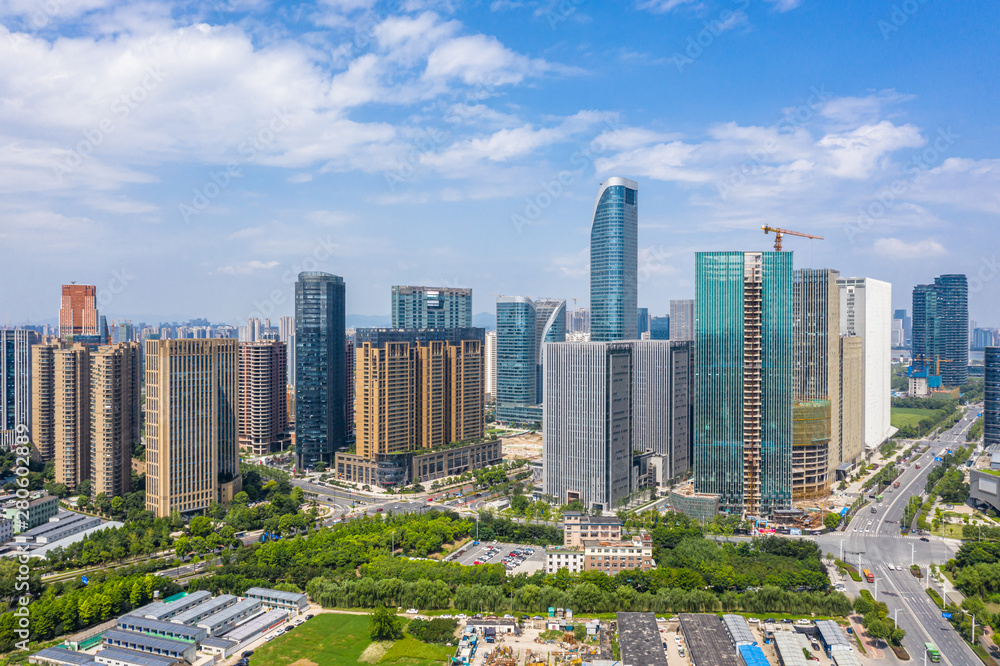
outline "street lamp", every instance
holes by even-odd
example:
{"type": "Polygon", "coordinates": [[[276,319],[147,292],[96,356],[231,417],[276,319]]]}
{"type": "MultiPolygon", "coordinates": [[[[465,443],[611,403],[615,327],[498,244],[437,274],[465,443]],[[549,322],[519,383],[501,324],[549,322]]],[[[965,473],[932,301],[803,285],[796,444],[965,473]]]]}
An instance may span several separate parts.
{"type": "Polygon", "coordinates": [[[975,614],[967,611],[963,609],[961,609],[963,613],[968,614],[966,615],[971,615],[972,619],[971,636],[971,641],[975,646],[975,614]]]}
{"type": "Polygon", "coordinates": [[[914,548],[915,544],[911,541],[911,568],[914,564],[914,548]]]}

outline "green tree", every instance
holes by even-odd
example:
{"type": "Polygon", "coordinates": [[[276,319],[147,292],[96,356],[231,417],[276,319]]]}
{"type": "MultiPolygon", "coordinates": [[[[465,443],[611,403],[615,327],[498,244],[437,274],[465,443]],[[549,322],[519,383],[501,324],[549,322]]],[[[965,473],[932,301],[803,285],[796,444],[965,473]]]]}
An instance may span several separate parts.
{"type": "Polygon", "coordinates": [[[824,524],[827,528],[832,530],[838,527],[841,521],[840,515],[836,513],[828,513],[824,518],[824,524]]]}
{"type": "Polygon", "coordinates": [[[581,624],[577,624],[574,628],[574,637],[579,641],[584,641],[587,635],[587,630],[585,625],[581,624]]]}
{"type": "Polygon", "coordinates": [[[124,501],[121,496],[116,496],[111,499],[110,505],[112,516],[121,514],[124,505],[124,501]]]}
{"type": "Polygon", "coordinates": [[[379,607],[374,610],[370,617],[369,626],[369,635],[372,640],[393,640],[401,637],[402,632],[401,629],[402,624],[400,620],[391,609],[384,607],[379,607]]]}
{"type": "Polygon", "coordinates": [[[209,518],[202,516],[197,516],[192,519],[190,525],[190,534],[194,537],[204,537],[213,532],[212,523],[209,518]]]}

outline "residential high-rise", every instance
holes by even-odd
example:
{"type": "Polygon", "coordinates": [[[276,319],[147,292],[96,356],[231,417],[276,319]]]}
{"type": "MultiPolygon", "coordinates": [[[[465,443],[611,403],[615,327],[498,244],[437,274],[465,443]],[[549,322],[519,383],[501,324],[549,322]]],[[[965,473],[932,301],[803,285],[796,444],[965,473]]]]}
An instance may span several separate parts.
{"type": "Polygon", "coordinates": [[[967,279],[965,275],[950,274],[937,277],[933,284],[915,286],[913,291],[912,352],[914,370],[926,369],[933,375],[940,375],[943,385],[957,388],[968,382],[969,330],[967,279]]]}
{"type": "Polygon", "coordinates": [[[497,297],[497,420],[506,423],[520,423],[531,424],[542,420],[541,374],[543,363],[543,347],[546,342],[563,342],[566,338],[566,313],[564,300],[550,299],[539,299],[535,301],[524,297],[497,297]]]}
{"type": "Polygon", "coordinates": [[[496,401],[496,396],[497,384],[496,380],[497,372],[497,331],[487,331],[485,335],[485,384],[484,388],[486,401],[491,402],[496,401]]]}
{"type": "Polygon", "coordinates": [[[353,442],[356,434],[356,346],[355,330],[351,329],[348,333],[345,340],[345,390],[346,394],[345,433],[346,442],[353,442]]]}
{"type": "Polygon", "coordinates": [[[345,285],[342,277],[320,272],[304,272],[299,274],[296,284],[295,319],[296,455],[298,469],[308,469],[321,462],[331,466],[335,452],[345,447],[347,407],[345,348],[346,335],[345,318],[345,285]]]}
{"type": "Polygon", "coordinates": [[[94,496],[103,492],[110,499],[131,491],[132,452],[142,441],[141,424],[142,388],[140,344],[136,342],[122,342],[113,345],[103,346],[92,352],[90,359],[90,479],[94,496]]]}
{"type": "Polygon", "coordinates": [[[279,318],[279,341],[289,344],[292,337],[295,333],[295,319],[291,316],[283,316],[279,318]]]}
{"type": "Polygon", "coordinates": [[[19,424],[30,428],[31,410],[31,346],[37,342],[37,334],[33,331],[21,329],[0,329],[0,446],[7,450],[15,444],[15,429],[19,424]]]}
{"type": "Polygon", "coordinates": [[[838,458],[840,462],[838,474],[843,481],[849,471],[863,458],[865,446],[864,416],[865,402],[864,363],[864,339],[860,337],[841,336],[839,357],[840,411],[836,416],[838,420],[838,458]]]}
{"type": "Polygon", "coordinates": [[[96,287],[92,285],[81,285],[71,284],[62,286],[62,292],[61,305],[59,313],[59,337],[64,338],[70,338],[77,335],[99,335],[99,315],[96,305],[96,287]]]}
{"type": "Polygon", "coordinates": [[[1000,452],[1000,347],[993,346],[985,348],[984,359],[984,391],[985,389],[983,414],[984,422],[984,446],[992,453],[1000,452]]]}
{"type": "Polygon", "coordinates": [[[230,339],[204,339],[200,340],[147,340],[144,344],[145,381],[146,507],[158,517],[166,517],[176,510],[183,515],[205,511],[213,502],[228,503],[241,489],[239,470],[239,341],[230,339]]]}
{"type": "Polygon", "coordinates": [[[32,436],[41,458],[45,462],[52,460],[55,464],[55,481],[72,490],[90,476],[91,433],[90,374],[90,350],[82,344],[70,344],[64,340],[59,342],[35,345],[32,351],[32,436]]]}
{"type": "Polygon", "coordinates": [[[284,450],[290,442],[290,436],[287,415],[287,353],[285,343],[277,341],[240,342],[239,347],[240,366],[239,389],[240,419],[239,424],[239,445],[241,450],[258,455],[284,450]]]}
{"type": "Polygon", "coordinates": [[[896,309],[893,313],[893,320],[897,319],[901,321],[902,325],[903,338],[903,342],[901,346],[909,346],[910,344],[912,327],[912,320],[910,316],[908,316],[906,309],[896,309]]]}
{"type": "Polygon", "coordinates": [[[466,288],[426,287],[420,286],[392,286],[392,327],[412,329],[447,328],[465,328],[472,327],[472,289],[466,288]]]}
{"type": "Polygon", "coordinates": [[[571,314],[570,321],[570,333],[585,333],[589,334],[590,330],[590,311],[586,308],[575,308],[571,314]]]}
{"type": "Polygon", "coordinates": [[[695,340],[695,301],[692,299],[670,300],[670,339],[675,340],[695,340]]]}
{"type": "Polygon", "coordinates": [[[483,347],[484,331],[478,328],[457,329],[358,329],[356,357],[357,430],[357,453],[370,461],[380,455],[410,452],[484,437],[483,347]]]}
{"type": "Polygon", "coordinates": [[[636,321],[638,281],[638,244],[637,183],[621,177],[613,177],[602,183],[597,196],[594,209],[590,251],[590,341],[600,342],[637,339],[636,321]]]}
{"type": "Polygon", "coordinates": [[[752,516],[772,515],[775,510],[789,508],[792,498],[793,320],[793,277],[791,252],[708,252],[696,254],[696,277],[694,479],[696,492],[719,496],[720,507],[727,512],[752,516]]]}
{"type": "Polygon", "coordinates": [[[793,500],[829,495],[839,462],[840,364],[840,317],[839,272],[828,269],[797,269],[793,275],[793,398],[793,500]]]}
{"type": "Polygon", "coordinates": [[[872,449],[881,445],[892,434],[891,413],[891,284],[870,278],[839,278],[838,283],[840,290],[840,335],[863,337],[864,359],[864,440],[866,448],[872,449]]]}
{"type": "Polygon", "coordinates": [[[648,308],[638,308],[637,319],[637,336],[641,339],[642,335],[649,332],[650,324],[650,317],[648,308]]]}

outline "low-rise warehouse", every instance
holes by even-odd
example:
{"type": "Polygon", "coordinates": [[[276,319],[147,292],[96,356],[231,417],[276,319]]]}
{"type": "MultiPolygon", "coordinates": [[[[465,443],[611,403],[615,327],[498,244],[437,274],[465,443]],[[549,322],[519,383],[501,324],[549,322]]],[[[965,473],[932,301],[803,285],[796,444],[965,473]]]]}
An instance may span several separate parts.
{"type": "Polygon", "coordinates": [[[492,619],[484,618],[482,619],[469,619],[466,623],[466,627],[473,627],[480,631],[488,627],[494,628],[496,633],[516,633],[516,621],[512,619],[492,619]]]}
{"type": "Polygon", "coordinates": [[[722,620],[729,635],[732,645],[736,648],[742,645],[755,645],[757,642],[753,635],[745,618],[739,615],[731,614],[722,615],[722,620]]]}
{"type": "Polygon", "coordinates": [[[36,664],[44,664],[56,666],[83,666],[94,663],[94,657],[86,653],[73,651],[58,647],[42,649],[28,658],[29,663],[36,664]]]}
{"type": "Polygon", "coordinates": [[[226,638],[210,637],[202,641],[200,645],[203,652],[210,655],[220,655],[223,659],[232,655],[238,646],[237,642],[226,638]]]}
{"type": "Polygon", "coordinates": [[[117,647],[163,657],[191,662],[195,660],[197,649],[196,644],[169,639],[155,637],[133,632],[111,629],[101,636],[106,647],[117,647]]]}
{"type": "Polygon", "coordinates": [[[681,631],[687,642],[692,663],[696,666],[742,666],[731,643],[730,638],[722,621],[718,616],[709,614],[679,614],[681,631]]]}
{"type": "Polygon", "coordinates": [[[835,646],[830,653],[835,666],[861,666],[860,661],[850,646],[835,646]]]}
{"type": "Polygon", "coordinates": [[[95,662],[104,666],[187,666],[187,662],[166,657],[119,648],[104,648],[94,656],[95,662]]]}
{"type": "Polygon", "coordinates": [[[200,642],[208,636],[207,631],[201,627],[194,627],[132,615],[126,615],[117,619],[117,629],[159,637],[189,642],[200,642]]]}
{"type": "Polygon", "coordinates": [[[744,666],[770,666],[770,663],[759,646],[755,645],[741,644],[738,648],[738,652],[744,666]]]}
{"type": "Polygon", "coordinates": [[[237,603],[238,599],[234,596],[229,594],[223,594],[214,598],[210,598],[190,608],[179,614],[170,617],[170,621],[179,624],[195,625],[199,624],[201,620],[217,613],[224,609],[237,603]]]}
{"type": "Polygon", "coordinates": [[[205,617],[198,621],[198,626],[205,628],[210,636],[219,636],[227,632],[243,621],[260,613],[262,605],[260,601],[255,599],[244,599],[244,600],[227,607],[216,613],[205,617]]]}
{"type": "Polygon", "coordinates": [[[211,592],[202,590],[187,595],[179,599],[168,603],[161,601],[153,602],[131,612],[130,614],[157,620],[164,620],[169,619],[202,603],[211,598],[211,592]]]}
{"type": "Polygon", "coordinates": [[[819,632],[820,642],[829,656],[831,650],[838,646],[846,647],[850,647],[851,644],[843,629],[834,620],[819,620],[814,624],[819,632]]]}
{"type": "Polygon", "coordinates": [[[309,604],[307,595],[303,593],[297,593],[264,588],[254,587],[247,590],[245,597],[249,599],[255,599],[260,601],[266,610],[281,609],[297,614],[301,613],[308,609],[309,604]]]}
{"type": "Polygon", "coordinates": [[[780,666],[814,666],[805,658],[805,652],[810,650],[809,642],[803,634],[792,632],[778,631],[774,633],[774,642],[780,666]]]}
{"type": "Polygon", "coordinates": [[[662,643],[654,613],[630,612],[618,612],[616,616],[618,629],[622,666],[667,666],[667,659],[662,643]]]}
{"type": "Polygon", "coordinates": [[[258,616],[228,632],[223,636],[229,640],[236,641],[239,645],[249,642],[270,631],[285,621],[288,616],[287,611],[275,609],[258,616]]]}

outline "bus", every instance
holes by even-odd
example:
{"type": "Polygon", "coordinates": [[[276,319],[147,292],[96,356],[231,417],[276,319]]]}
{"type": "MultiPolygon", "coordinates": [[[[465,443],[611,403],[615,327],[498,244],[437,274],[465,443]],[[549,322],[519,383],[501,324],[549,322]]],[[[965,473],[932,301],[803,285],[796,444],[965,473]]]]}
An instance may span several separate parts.
{"type": "Polygon", "coordinates": [[[874,583],[874,577],[869,569],[863,569],[862,573],[865,579],[869,583],[874,583]]]}
{"type": "Polygon", "coordinates": [[[878,502],[882,502],[884,498],[885,497],[881,494],[878,494],[876,498],[876,499],[878,502]]]}
{"type": "Polygon", "coordinates": [[[925,650],[928,657],[930,661],[936,663],[941,661],[940,653],[936,647],[933,643],[927,642],[925,645],[925,650]]]}

